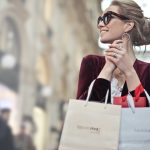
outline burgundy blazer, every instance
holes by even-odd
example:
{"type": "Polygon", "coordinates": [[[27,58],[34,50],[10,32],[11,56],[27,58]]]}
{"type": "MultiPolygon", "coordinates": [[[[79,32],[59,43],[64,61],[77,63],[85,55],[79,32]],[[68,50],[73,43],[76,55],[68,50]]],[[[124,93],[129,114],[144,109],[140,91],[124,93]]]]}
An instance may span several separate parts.
{"type": "MultiPolygon", "coordinates": [[[[111,92],[111,86],[110,81],[101,78],[97,78],[103,67],[105,63],[105,58],[104,56],[92,55],[88,55],[83,58],[80,69],[79,76],[78,84],[77,97],[75,98],[84,100],[86,99],[89,86],[94,79],[96,79],[96,81],[94,84],[92,92],[90,98],[90,100],[102,102],[104,102],[105,96],[108,89],[109,88],[111,92]]],[[[133,66],[134,66],[135,71],[136,71],[141,82],[141,83],[146,90],[149,94],[150,96],[150,63],[144,62],[137,59],[136,60],[133,66]]],[[[128,94],[128,90],[126,82],[125,83],[123,87],[122,96],[124,96],[128,94]]],[[[108,102],[110,103],[111,99],[109,93],[109,98],[108,102]]]]}

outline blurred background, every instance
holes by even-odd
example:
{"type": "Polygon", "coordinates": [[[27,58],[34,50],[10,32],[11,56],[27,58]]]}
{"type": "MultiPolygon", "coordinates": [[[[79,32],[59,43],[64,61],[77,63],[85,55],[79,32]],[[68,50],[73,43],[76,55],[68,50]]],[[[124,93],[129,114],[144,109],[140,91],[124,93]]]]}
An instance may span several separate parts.
{"type": "MultiPolygon", "coordinates": [[[[4,110],[5,116],[11,128],[16,144],[21,145],[34,145],[36,150],[57,150],[61,132],[62,126],[66,111],[69,98],[76,98],[77,84],[80,64],[83,57],[88,54],[94,54],[103,55],[103,49],[108,47],[98,42],[97,18],[112,0],[0,0],[0,109],[4,110]],[[19,137],[20,133],[26,134],[31,140],[27,141],[23,143],[19,137]]],[[[150,63],[150,48],[148,45],[147,50],[144,54],[145,47],[138,47],[136,53],[137,57],[150,63]]],[[[150,7],[150,2],[145,0],[136,0],[143,9],[146,16],[149,17],[148,10],[150,7]]],[[[34,150],[27,147],[26,149],[18,149],[21,150],[34,150]]]]}

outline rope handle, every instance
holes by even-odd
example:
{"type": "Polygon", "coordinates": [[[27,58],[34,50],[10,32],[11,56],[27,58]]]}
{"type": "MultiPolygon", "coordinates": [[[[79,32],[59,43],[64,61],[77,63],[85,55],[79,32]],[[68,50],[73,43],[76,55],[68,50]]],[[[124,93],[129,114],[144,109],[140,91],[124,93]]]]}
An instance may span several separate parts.
{"type": "MultiPolygon", "coordinates": [[[[86,100],[86,104],[84,105],[87,105],[89,101],[93,88],[94,84],[96,81],[96,79],[92,81],[89,87],[87,96],[86,100]]],[[[108,102],[109,90],[108,89],[105,97],[105,106],[108,102]]]]}

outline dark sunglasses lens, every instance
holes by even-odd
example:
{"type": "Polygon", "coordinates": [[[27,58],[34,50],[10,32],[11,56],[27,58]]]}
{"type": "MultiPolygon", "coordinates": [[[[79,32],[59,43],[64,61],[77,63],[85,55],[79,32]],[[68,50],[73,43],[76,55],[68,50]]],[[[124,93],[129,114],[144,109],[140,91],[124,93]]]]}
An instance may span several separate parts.
{"type": "Polygon", "coordinates": [[[103,20],[105,25],[107,25],[110,21],[112,17],[111,14],[106,14],[105,16],[104,14],[103,20]]]}
{"type": "Polygon", "coordinates": [[[99,16],[97,21],[97,25],[99,25],[99,23],[103,20],[101,16],[99,16]]]}
{"type": "Polygon", "coordinates": [[[111,14],[107,14],[107,12],[103,17],[99,16],[97,21],[97,25],[99,25],[99,24],[102,20],[105,25],[107,25],[110,21],[112,17],[111,14]]]}

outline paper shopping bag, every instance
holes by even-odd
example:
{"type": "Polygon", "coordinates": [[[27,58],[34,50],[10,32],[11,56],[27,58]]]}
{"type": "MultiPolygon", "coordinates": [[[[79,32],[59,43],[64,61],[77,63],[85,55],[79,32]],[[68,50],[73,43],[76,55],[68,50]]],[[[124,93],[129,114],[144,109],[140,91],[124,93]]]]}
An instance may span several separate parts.
{"type": "Polygon", "coordinates": [[[137,108],[133,107],[135,108],[123,108],[122,110],[121,125],[119,145],[119,150],[150,150],[150,108],[148,107],[144,108],[137,108]]]}
{"type": "Polygon", "coordinates": [[[81,100],[77,100],[71,99],[69,102],[68,110],[66,116],[62,133],[59,148],[59,150],[118,150],[119,137],[120,123],[121,110],[121,106],[117,105],[106,104],[106,97],[105,102],[105,104],[94,102],[88,102],[81,100]]]}
{"type": "Polygon", "coordinates": [[[120,137],[119,150],[150,150],[150,108],[135,108],[135,113],[134,113],[128,108],[123,108],[122,110],[121,127],[120,137]]]}

